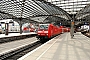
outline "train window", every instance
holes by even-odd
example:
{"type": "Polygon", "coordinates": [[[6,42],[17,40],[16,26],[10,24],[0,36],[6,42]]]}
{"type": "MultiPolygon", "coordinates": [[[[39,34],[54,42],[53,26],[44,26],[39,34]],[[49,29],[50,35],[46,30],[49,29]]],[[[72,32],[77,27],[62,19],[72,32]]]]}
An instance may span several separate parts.
{"type": "Polygon", "coordinates": [[[40,25],[40,29],[48,29],[48,25],[40,25]]]}

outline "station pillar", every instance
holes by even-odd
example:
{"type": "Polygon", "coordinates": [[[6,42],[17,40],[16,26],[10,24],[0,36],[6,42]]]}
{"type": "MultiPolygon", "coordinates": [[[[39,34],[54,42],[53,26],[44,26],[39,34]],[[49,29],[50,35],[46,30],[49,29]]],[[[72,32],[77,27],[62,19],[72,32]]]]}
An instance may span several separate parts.
{"type": "Polygon", "coordinates": [[[89,23],[89,34],[90,32],[90,21],[89,23]]]}
{"type": "Polygon", "coordinates": [[[22,34],[22,19],[21,17],[20,24],[20,34],[22,34]]]}
{"type": "Polygon", "coordinates": [[[71,22],[71,27],[70,31],[71,37],[72,39],[74,36],[74,22],[71,22]]]}
{"type": "Polygon", "coordinates": [[[6,24],[5,22],[5,35],[8,35],[8,27],[9,27],[7,22],[6,24]]]}

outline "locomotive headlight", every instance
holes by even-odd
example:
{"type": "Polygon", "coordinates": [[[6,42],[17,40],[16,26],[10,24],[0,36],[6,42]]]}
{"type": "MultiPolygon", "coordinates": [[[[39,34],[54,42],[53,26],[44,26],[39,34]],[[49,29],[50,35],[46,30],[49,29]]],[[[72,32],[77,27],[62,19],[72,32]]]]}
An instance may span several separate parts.
{"type": "Polygon", "coordinates": [[[39,33],[38,35],[40,35],[39,33]]]}
{"type": "Polygon", "coordinates": [[[38,33],[42,33],[42,31],[38,31],[38,33]]]}
{"type": "Polygon", "coordinates": [[[48,35],[47,33],[46,35],[48,35]]]}
{"type": "Polygon", "coordinates": [[[44,31],[44,33],[48,33],[48,31],[44,31]]]}

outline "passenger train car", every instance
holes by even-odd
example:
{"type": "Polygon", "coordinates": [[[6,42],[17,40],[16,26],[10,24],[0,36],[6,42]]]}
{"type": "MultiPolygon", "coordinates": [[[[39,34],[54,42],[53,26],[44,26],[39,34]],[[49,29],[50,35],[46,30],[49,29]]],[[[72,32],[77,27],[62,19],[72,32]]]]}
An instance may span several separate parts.
{"type": "Polygon", "coordinates": [[[25,23],[27,24],[23,24],[22,29],[24,33],[33,32],[35,31],[35,29],[34,25],[30,23],[25,23]]]}
{"type": "Polygon", "coordinates": [[[60,25],[61,33],[68,32],[70,32],[70,28],[69,27],[61,26],[60,25]]]}
{"type": "Polygon", "coordinates": [[[66,32],[66,29],[68,33],[70,29],[68,28],[64,28],[63,26],[57,27],[59,26],[55,26],[52,24],[39,24],[39,27],[37,33],[37,37],[41,42],[42,40],[42,42],[46,40],[47,42],[47,38],[48,39],[62,33],[62,32],[66,32]]]}
{"type": "Polygon", "coordinates": [[[5,33],[5,23],[8,23],[8,32],[12,33],[13,32],[20,32],[20,27],[18,22],[14,21],[11,19],[3,19],[5,20],[0,20],[0,34],[5,33]]]}

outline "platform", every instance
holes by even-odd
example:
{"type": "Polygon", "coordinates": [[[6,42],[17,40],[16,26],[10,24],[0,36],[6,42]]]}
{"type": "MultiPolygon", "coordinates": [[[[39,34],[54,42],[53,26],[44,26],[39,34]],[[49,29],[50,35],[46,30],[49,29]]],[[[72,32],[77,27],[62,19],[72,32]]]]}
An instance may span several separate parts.
{"type": "Polygon", "coordinates": [[[10,37],[17,36],[26,35],[33,34],[37,34],[35,32],[31,32],[29,33],[21,33],[23,34],[17,33],[9,33],[8,35],[2,34],[0,34],[0,38],[10,37]]]}
{"type": "Polygon", "coordinates": [[[17,60],[90,60],[90,38],[89,38],[85,36],[79,32],[77,32],[74,34],[74,38],[72,40],[70,34],[71,33],[65,33],[58,36],[52,39],[46,43],[32,51],[33,52],[30,52],[17,60]]]}
{"type": "Polygon", "coordinates": [[[0,55],[2,55],[6,53],[8,53],[15,50],[20,49],[22,47],[26,46],[35,42],[39,40],[36,39],[36,37],[30,37],[32,38],[28,38],[24,39],[11,42],[7,43],[0,44],[0,55]]]}

